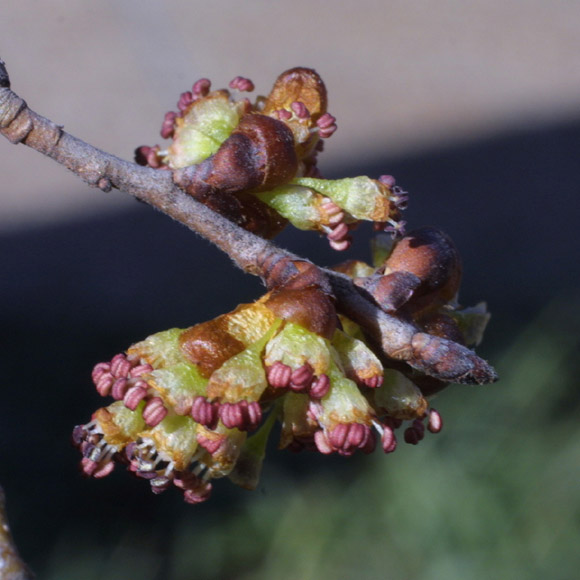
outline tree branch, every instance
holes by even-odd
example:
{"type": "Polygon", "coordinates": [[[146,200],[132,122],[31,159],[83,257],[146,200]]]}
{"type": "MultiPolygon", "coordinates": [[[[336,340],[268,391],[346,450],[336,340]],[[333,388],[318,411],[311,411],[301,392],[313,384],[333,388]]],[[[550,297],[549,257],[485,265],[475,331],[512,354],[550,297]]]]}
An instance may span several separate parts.
{"type": "MultiPolygon", "coordinates": [[[[102,151],[69,134],[60,126],[32,111],[23,100],[10,89],[10,81],[4,63],[0,60],[0,131],[12,144],[22,143],[57,161],[91,186],[107,191],[113,188],[125,191],[185,225],[223,250],[242,270],[265,278],[264,265],[282,258],[302,259],[241,228],[192,198],[173,183],[171,172],[143,167],[120,159],[102,151]]],[[[324,271],[336,299],[337,309],[365,328],[370,338],[389,358],[406,362],[412,367],[443,381],[481,384],[495,381],[497,377],[493,368],[468,349],[448,340],[423,333],[410,321],[387,313],[380,309],[370,296],[356,287],[348,277],[329,271],[324,271]]]]}

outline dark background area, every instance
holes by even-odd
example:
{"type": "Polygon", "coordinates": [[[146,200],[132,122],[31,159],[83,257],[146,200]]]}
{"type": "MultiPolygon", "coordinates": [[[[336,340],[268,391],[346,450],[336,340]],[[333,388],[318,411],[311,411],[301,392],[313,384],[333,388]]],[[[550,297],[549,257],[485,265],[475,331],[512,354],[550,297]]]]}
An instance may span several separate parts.
{"type": "MultiPolygon", "coordinates": [[[[96,579],[103,561],[130,534],[127,576],[110,574],[106,577],[144,578],[134,566],[157,553],[151,578],[169,578],[175,571],[169,554],[183,524],[198,529],[213,529],[221,519],[243,514],[263,496],[273,497],[277,484],[286,490],[308,484],[314,473],[329,485],[349,486],[357,470],[364,470],[366,458],[339,459],[272,451],[256,498],[226,482],[218,485],[210,502],[196,507],[186,506],[176,492],[152,497],[146,485],[118,469],[112,476],[98,481],[81,479],[77,468],[79,457],[68,441],[73,425],[86,422],[95,408],[103,403],[90,382],[91,367],[150,334],[174,326],[184,327],[206,320],[261,295],[260,282],[234,268],[229,259],[177,223],[136,202],[133,209],[3,234],[0,243],[0,316],[3,337],[0,358],[3,397],[0,406],[0,481],[5,488],[12,527],[22,554],[41,577],[56,566],[53,555],[66,545],[78,546],[77,556],[92,547],[99,563],[90,568],[96,579]],[[154,527],[154,540],[134,540],[154,527]]],[[[466,306],[486,299],[493,318],[479,353],[494,364],[528,324],[554,302],[563,314],[551,331],[561,337],[578,337],[580,294],[578,223],[580,219],[580,120],[520,130],[400,158],[369,159],[326,171],[327,177],[392,174],[411,195],[406,217],[409,228],[432,224],[451,234],[464,259],[464,279],[459,301],[466,306]]],[[[330,250],[323,239],[288,228],[277,242],[326,266],[353,257],[368,259],[369,230],[360,229],[352,249],[340,256],[330,250]]],[[[558,403],[569,413],[578,413],[578,380],[568,384],[558,403]]],[[[192,577],[231,578],[257,564],[241,559],[239,567],[192,577]]],[[[485,406],[485,396],[497,400],[506,384],[482,388],[478,396],[485,406]]],[[[451,389],[440,397],[462,402],[474,391],[451,389]]],[[[447,436],[452,438],[456,414],[446,417],[447,436]]],[[[578,361],[572,356],[568,375],[577,377],[578,361]]],[[[557,412],[549,429],[557,429],[557,412]]]]}

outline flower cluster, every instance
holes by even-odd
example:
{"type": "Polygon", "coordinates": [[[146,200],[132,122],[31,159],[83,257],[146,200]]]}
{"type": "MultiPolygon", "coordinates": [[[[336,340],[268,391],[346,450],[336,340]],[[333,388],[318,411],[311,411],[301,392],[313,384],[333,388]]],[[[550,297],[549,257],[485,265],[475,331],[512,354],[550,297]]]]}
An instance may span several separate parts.
{"type": "Polygon", "coordinates": [[[161,137],[173,140],[167,148],[143,146],[136,150],[136,162],[155,168],[171,170],[176,184],[189,194],[239,225],[264,237],[273,237],[289,222],[299,229],[317,231],[326,235],[333,249],[344,250],[350,245],[350,232],[361,220],[372,221],[395,235],[403,232],[404,223],[400,218],[408,196],[387,174],[375,180],[364,176],[335,180],[321,179],[317,166],[317,154],[322,150],[324,141],[336,131],[335,118],[327,112],[327,95],[324,83],[314,70],[300,67],[281,73],[267,97],[258,96],[253,103],[242,94],[255,90],[251,80],[240,77],[233,78],[228,89],[212,90],[210,80],[202,79],[181,95],[177,105],[178,111],[167,112],[162,124],[161,137]]]}
{"type": "MultiPolygon", "coordinates": [[[[268,437],[276,421],[281,424],[280,447],[298,451],[304,449],[350,456],[358,450],[369,454],[377,444],[388,454],[397,448],[397,430],[404,426],[403,440],[414,445],[424,437],[425,431],[439,432],[443,420],[427,399],[445,384],[422,381],[416,370],[398,367],[366,340],[364,330],[337,310],[331,294],[320,279],[320,271],[307,262],[291,262],[293,276],[280,275],[289,260],[271,265],[272,278],[278,277],[273,289],[253,304],[245,304],[218,318],[186,329],[172,329],[151,336],[94,368],[93,379],[98,392],[116,401],[96,412],[89,423],[75,428],[73,438],[83,454],[82,469],[87,476],[102,477],[111,472],[116,462],[125,462],[134,474],[147,480],[156,494],[174,485],[183,490],[186,502],[203,502],[211,492],[211,479],[228,476],[237,484],[250,489],[256,487],[268,437]]],[[[351,261],[336,268],[349,276],[385,310],[411,319],[419,331],[467,344],[479,341],[488,318],[484,307],[461,310],[455,300],[460,278],[460,266],[456,250],[449,238],[434,228],[424,228],[411,233],[393,245],[380,240],[375,246],[375,266],[351,261]]]]}

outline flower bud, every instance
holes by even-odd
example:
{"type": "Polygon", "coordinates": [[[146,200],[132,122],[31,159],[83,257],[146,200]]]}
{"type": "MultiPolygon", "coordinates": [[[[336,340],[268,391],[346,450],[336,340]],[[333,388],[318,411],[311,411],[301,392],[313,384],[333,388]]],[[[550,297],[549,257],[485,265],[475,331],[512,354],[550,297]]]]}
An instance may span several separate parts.
{"type": "Polygon", "coordinates": [[[414,383],[397,371],[391,370],[385,372],[383,385],[372,391],[373,403],[374,408],[394,419],[410,420],[423,417],[428,407],[428,403],[421,391],[414,383]]]}
{"type": "MultiPolygon", "coordinates": [[[[319,75],[312,69],[299,67],[281,73],[268,97],[258,97],[253,104],[247,99],[235,100],[235,94],[226,89],[210,92],[208,79],[203,79],[181,95],[178,104],[178,112],[170,111],[164,117],[160,136],[173,139],[168,148],[142,146],[136,150],[136,162],[155,168],[172,170],[175,184],[190,195],[243,228],[267,238],[275,236],[290,222],[300,229],[317,231],[326,235],[332,248],[339,251],[347,249],[351,242],[349,231],[361,220],[373,221],[396,233],[401,231],[400,211],[406,202],[406,196],[390,176],[382,176],[377,180],[361,177],[333,181],[320,179],[316,161],[324,140],[336,131],[335,118],[327,112],[326,88],[319,75]]],[[[237,76],[229,85],[235,91],[252,91],[253,82],[237,76]]]]}
{"type": "MultiPolygon", "coordinates": [[[[265,454],[266,442],[276,420],[282,422],[280,447],[296,451],[305,449],[348,456],[357,452],[370,453],[378,442],[386,454],[397,449],[397,429],[403,429],[402,440],[414,445],[423,439],[427,431],[437,433],[443,424],[440,415],[430,407],[426,398],[445,387],[448,380],[470,383],[488,382],[494,370],[461,343],[464,332],[468,343],[478,340],[489,317],[483,305],[463,310],[453,302],[461,271],[454,247],[442,233],[426,227],[396,243],[379,269],[352,260],[336,269],[356,279],[361,295],[390,311],[389,318],[403,317],[410,327],[407,359],[392,360],[365,336],[369,329],[338,313],[328,275],[308,261],[274,253],[263,256],[257,266],[270,291],[253,304],[242,304],[231,312],[192,327],[158,332],[94,368],[91,376],[99,395],[118,399],[109,406],[98,410],[88,424],[74,428],[73,440],[82,452],[81,470],[91,477],[105,477],[124,454],[131,473],[148,481],[154,494],[174,486],[182,490],[185,502],[196,504],[210,497],[212,479],[227,476],[240,486],[255,489],[265,454]],[[441,258],[444,267],[439,271],[431,261],[441,258]]],[[[181,102],[186,109],[196,93],[181,102]]],[[[292,108],[304,115],[301,106],[292,108]]]]}

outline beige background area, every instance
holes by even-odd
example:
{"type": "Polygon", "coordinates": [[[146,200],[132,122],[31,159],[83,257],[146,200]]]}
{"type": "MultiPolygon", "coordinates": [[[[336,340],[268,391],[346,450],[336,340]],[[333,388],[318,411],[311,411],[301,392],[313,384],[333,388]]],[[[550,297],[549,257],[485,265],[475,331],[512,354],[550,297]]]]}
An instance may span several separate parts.
{"type": "MultiPolygon", "coordinates": [[[[397,156],[441,144],[473,139],[508,128],[576,117],[580,111],[580,2],[569,0],[406,1],[372,0],[319,1],[235,0],[209,2],[196,0],[102,0],[96,1],[60,0],[49,2],[21,0],[3,3],[0,13],[0,57],[7,62],[14,89],[35,109],[80,137],[123,158],[131,158],[134,146],[159,142],[158,132],[164,112],[174,108],[179,94],[200,76],[209,76],[218,88],[238,74],[252,78],[259,92],[267,92],[273,79],[284,69],[298,65],[314,66],[322,75],[330,92],[330,111],[338,118],[339,130],[329,143],[321,164],[324,168],[378,153],[397,156]]],[[[121,206],[131,202],[116,193],[105,195],[81,185],[78,180],[32,151],[0,141],[0,228],[5,229],[121,206]]]]}

